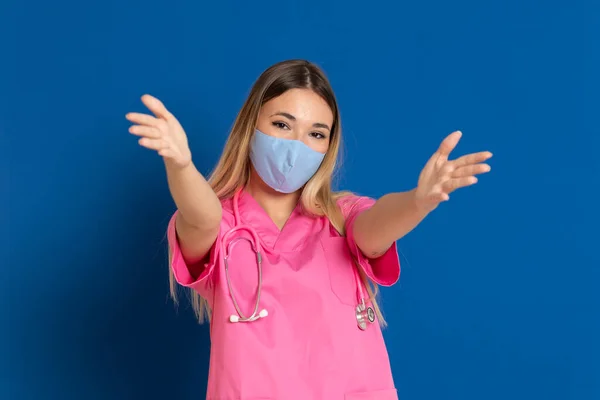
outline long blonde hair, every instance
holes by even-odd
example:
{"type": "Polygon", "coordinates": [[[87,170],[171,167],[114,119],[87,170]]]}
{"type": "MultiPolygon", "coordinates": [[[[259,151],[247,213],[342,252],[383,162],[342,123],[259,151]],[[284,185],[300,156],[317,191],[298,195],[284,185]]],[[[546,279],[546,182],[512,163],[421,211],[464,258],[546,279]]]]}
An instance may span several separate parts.
{"type": "MultiPolygon", "coordinates": [[[[330,84],[323,71],[316,65],[304,60],[289,60],[275,64],[264,71],[254,84],[234,123],[220,159],[208,180],[216,195],[222,200],[230,197],[248,182],[250,175],[250,162],[249,155],[250,141],[255,129],[259,113],[263,104],[293,88],[310,89],[323,98],[332,110],[334,120],[331,132],[329,148],[319,169],[303,188],[300,201],[305,212],[315,217],[326,216],[340,235],[345,235],[345,219],[336,202],[350,192],[333,192],[332,184],[341,143],[340,115],[336,99],[330,84]]],[[[211,317],[211,312],[208,302],[194,290],[190,288],[189,293],[193,309],[200,323],[211,317]]],[[[359,266],[359,271],[381,326],[387,325],[376,300],[378,290],[377,285],[369,280],[359,266]]],[[[177,303],[177,286],[172,269],[169,266],[169,279],[171,296],[177,303]]],[[[172,261],[172,254],[169,248],[169,265],[172,261]]]]}

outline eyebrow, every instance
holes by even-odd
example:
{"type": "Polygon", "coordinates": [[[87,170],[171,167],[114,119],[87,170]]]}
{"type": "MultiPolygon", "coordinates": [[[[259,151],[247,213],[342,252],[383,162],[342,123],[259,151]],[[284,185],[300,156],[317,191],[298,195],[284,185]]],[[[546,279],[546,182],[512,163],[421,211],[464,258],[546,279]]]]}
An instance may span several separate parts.
{"type": "MultiPolygon", "coordinates": [[[[297,121],[296,117],[286,112],[277,112],[273,114],[272,113],[271,117],[277,115],[283,116],[293,121],[297,121]]],[[[331,131],[331,129],[327,124],[321,123],[315,123],[314,122],[313,127],[318,128],[323,128],[329,130],[327,131],[331,131]]]]}

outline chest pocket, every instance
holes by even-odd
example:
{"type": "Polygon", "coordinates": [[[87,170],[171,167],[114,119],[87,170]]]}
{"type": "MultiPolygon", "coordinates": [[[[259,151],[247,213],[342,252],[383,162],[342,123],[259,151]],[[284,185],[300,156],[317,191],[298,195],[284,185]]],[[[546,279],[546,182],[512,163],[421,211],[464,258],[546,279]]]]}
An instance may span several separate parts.
{"type": "Polygon", "coordinates": [[[328,236],[321,239],[330,279],[331,289],[341,303],[354,307],[357,302],[357,288],[353,269],[356,267],[345,237],[333,236],[328,236]]]}

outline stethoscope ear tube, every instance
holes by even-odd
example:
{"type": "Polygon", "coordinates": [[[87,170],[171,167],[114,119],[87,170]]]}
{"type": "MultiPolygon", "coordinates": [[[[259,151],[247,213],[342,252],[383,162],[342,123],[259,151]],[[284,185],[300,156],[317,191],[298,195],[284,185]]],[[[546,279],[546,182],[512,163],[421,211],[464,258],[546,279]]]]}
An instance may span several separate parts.
{"type": "MultiPolygon", "coordinates": [[[[242,322],[251,322],[267,316],[268,312],[264,309],[258,313],[258,310],[260,303],[262,284],[262,257],[256,243],[245,237],[237,237],[229,242],[225,249],[224,259],[226,278],[231,299],[238,315],[231,315],[229,319],[231,323],[242,322]],[[244,240],[249,242],[256,254],[258,274],[258,285],[254,310],[250,316],[246,317],[241,310],[234,294],[234,293],[229,272],[229,256],[231,252],[231,248],[240,240],[244,240]]],[[[250,230],[243,227],[237,227],[228,232],[227,237],[232,232],[244,229],[248,231],[250,230]]]]}

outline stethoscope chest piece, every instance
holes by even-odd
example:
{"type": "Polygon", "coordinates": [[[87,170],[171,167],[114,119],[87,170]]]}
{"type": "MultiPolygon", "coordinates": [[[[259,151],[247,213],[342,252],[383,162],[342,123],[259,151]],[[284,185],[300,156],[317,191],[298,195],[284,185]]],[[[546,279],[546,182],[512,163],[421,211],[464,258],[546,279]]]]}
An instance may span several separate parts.
{"type": "Polygon", "coordinates": [[[366,330],[369,323],[374,323],[375,319],[375,313],[372,307],[367,307],[364,302],[357,305],[356,310],[356,315],[358,326],[361,330],[366,330]]]}

